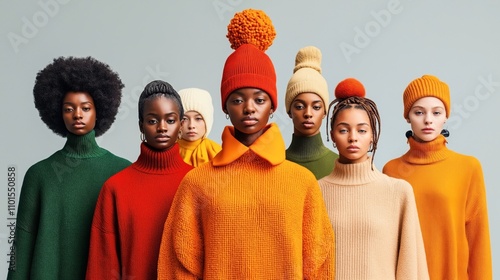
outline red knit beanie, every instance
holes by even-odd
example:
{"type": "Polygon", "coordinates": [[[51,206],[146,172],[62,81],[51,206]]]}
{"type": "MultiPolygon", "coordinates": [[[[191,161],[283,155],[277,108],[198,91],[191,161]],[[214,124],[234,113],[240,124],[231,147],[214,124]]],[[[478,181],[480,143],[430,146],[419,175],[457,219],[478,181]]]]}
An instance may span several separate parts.
{"type": "Polygon", "coordinates": [[[221,94],[222,108],[225,109],[225,104],[228,97],[235,90],[248,87],[261,89],[270,96],[275,111],[277,107],[277,99],[276,76],[274,66],[271,60],[264,52],[267,48],[271,46],[276,34],[270,18],[261,10],[256,10],[249,9],[236,13],[228,26],[228,33],[226,36],[229,40],[234,51],[226,60],[223,71],[221,85],[221,94]]]}

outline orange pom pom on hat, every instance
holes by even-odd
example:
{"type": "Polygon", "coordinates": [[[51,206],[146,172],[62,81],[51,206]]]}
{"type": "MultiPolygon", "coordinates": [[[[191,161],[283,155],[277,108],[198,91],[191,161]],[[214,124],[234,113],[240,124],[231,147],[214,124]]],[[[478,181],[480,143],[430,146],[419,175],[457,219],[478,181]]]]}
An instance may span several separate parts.
{"type": "Polygon", "coordinates": [[[409,112],[414,102],[421,98],[426,97],[435,97],[441,100],[445,106],[446,114],[447,119],[450,114],[450,92],[449,88],[447,84],[441,81],[437,77],[430,75],[424,75],[420,78],[418,78],[409,83],[405,90],[403,95],[404,111],[404,118],[408,119],[409,112]]]}
{"type": "Polygon", "coordinates": [[[260,89],[266,92],[271,98],[274,110],[276,110],[278,104],[277,99],[276,76],[274,66],[271,60],[264,51],[270,47],[276,35],[274,27],[269,17],[261,10],[247,9],[235,14],[228,26],[228,33],[226,36],[229,40],[234,51],[226,60],[223,71],[221,85],[221,94],[222,108],[225,109],[225,104],[228,97],[232,92],[238,89],[247,87],[260,89]]]}
{"type": "Polygon", "coordinates": [[[354,96],[362,97],[364,98],[366,94],[365,89],[362,83],[356,79],[352,78],[348,78],[342,81],[336,86],[334,94],[337,99],[345,99],[354,96]]]}

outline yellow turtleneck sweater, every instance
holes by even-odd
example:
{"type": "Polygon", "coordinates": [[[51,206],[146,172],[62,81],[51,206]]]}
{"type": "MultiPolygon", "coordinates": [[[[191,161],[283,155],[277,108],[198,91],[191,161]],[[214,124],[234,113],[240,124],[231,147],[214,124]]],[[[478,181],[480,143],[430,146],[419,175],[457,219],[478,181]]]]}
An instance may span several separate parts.
{"type": "Polygon", "coordinates": [[[164,228],[158,264],[158,279],[328,279],[334,279],[334,235],[317,181],[312,173],[305,168],[286,160],[284,142],[276,124],[270,124],[267,129],[252,145],[247,147],[234,138],[234,127],[226,127],[223,133],[222,151],[209,163],[199,166],[187,174],[179,187],[164,228]]]}
{"type": "Polygon", "coordinates": [[[354,164],[342,164],[337,159],[333,172],[319,180],[321,189],[336,237],[336,280],[344,279],[349,280],[396,279],[400,280],[429,279],[423,243],[414,196],[410,185],[403,180],[392,178],[382,173],[371,165],[371,159],[354,164]]]}
{"type": "Polygon", "coordinates": [[[446,140],[442,135],[430,142],[420,143],[409,137],[410,150],[401,157],[389,161],[382,171],[390,176],[404,179],[412,185],[415,195],[431,279],[492,279],[492,267],[490,241],[485,186],[480,162],[475,157],[463,155],[447,149],[446,140]]]}
{"type": "Polygon", "coordinates": [[[217,153],[221,150],[221,146],[217,143],[210,139],[206,138],[201,138],[196,141],[187,141],[183,139],[179,139],[178,142],[180,149],[180,154],[184,161],[194,167],[198,167],[200,165],[213,159],[217,153]]]}

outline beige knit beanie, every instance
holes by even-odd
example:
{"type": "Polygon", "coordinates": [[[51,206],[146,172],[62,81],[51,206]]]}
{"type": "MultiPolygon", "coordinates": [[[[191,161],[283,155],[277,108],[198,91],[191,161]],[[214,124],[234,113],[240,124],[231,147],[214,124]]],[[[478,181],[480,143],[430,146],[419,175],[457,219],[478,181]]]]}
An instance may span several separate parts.
{"type": "Polygon", "coordinates": [[[326,81],[321,74],[321,62],[322,56],[321,51],[316,47],[310,45],[299,50],[296,56],[295,62],[294,73],[288,83],[285,98],[286,113],[289,113],[291,105],[296,96],[302,93],[308,93],[306,92],[315,93],[321,97],[325,105],[325,113],[329,103],[328,86],[326,81]]]}
{"type": "Polygon", "coordinates": [[[184,112],[192,111],[196,111],[202,115],[204,119],[206,126],[206,133],[203,137],[208,137],[212,127],[213,123],[213,118],[214,110],[211,96],[209,92],[205,90],[197,88],[187,88],[178,91],[181,98],[183,109],[184,107],[184,112]]]}

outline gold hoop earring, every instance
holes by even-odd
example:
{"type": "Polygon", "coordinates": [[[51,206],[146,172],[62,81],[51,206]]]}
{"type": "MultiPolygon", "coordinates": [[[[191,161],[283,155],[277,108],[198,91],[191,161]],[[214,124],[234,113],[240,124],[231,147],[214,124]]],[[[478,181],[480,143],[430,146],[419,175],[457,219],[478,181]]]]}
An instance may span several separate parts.
{"type": "Polygon", "coordinates": [[[145,134],[141,132],[140,136],[141,142],[146,142],[145,135],[145,134]]]}

